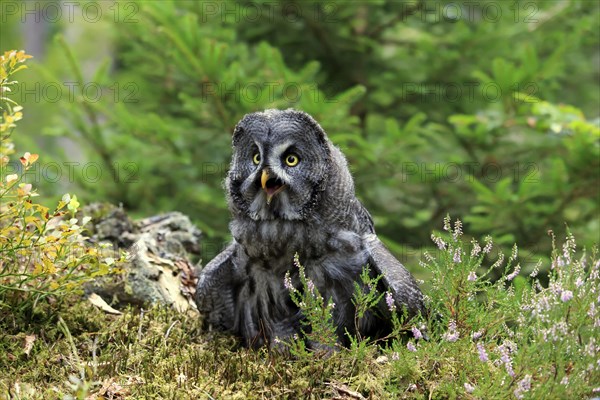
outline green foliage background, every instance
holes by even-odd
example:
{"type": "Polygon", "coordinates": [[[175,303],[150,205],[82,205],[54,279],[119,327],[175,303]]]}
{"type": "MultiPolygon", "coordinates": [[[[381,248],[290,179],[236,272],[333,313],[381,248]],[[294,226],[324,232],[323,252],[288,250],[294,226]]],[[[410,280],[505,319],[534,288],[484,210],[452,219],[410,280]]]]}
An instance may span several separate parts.
{"type": "MultiPolygon", "coordinates": [[[[301,109],[313,115],[347,155],[356,181],[357,194],[374,216],[378,232],[397,255],[414,269],[419,253],[410,249],[428,247],[430,233],[447,213],[465,220],[466,230],[478,237],[489,234],[506,247],[519,242],[525,262],[536,263],[539,254],[550,252],[549,228],[561,235],[566,223],[584,247],[600,238],[599,65],[599,4],[594,1],[469,2],[423,1],[379,1],[361,2],[203,2],[135,1],[99,3],[104,17],[92,23],[76,11],[72,22],[66,16],[55,23],[47,23],[42,39],[44,51],[31,61],[39,66],[22,74],[23,90],[58,82],[64,89],[57,103],[21,92],[21,102],[29,111],[22,124],[23,131],[45,133],[27,138],[31,152],[40,147],[63,168],[59,186],[40,173],[32,176],[44,192],[64,193],[66,186],[86,201],[108,200],[142,215],[177,209],[190,215],[206,234],[204,260],[210,259],[227,239],[228,215],[222,185],[230,155],[230,135],[236,122],[246,113],[272,107],[301,109]],[[103,176],[95,180],[94,170],[82,168],[87,161],[99,166],[103,176]],[[85,84],[103,88],[98,101],[93,90],[81,92],[85,84]],[[79,161],[70,180],[65,162],[79,161]],[[74,97],[69,97],[65,82],[76,82],[74,97]]],[[[2,48],[23,47],[20,15],[14,14],[2,22],[2,48]]]]}

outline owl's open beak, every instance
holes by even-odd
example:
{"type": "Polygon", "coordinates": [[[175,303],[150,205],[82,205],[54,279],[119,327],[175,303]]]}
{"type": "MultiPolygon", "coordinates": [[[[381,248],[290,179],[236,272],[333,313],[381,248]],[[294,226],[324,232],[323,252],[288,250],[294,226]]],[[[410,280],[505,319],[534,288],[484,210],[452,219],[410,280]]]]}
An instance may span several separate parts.
{"type": "Polygon", "coordinates": [[[270,177],[268,169],[263,169],[261,177],[261,183],[262,189],[266,192],[267,198],[267,203],[269,206],[273,197],[278,193],[284,189],[285,184],[279,179],[275,177],[270,177]]]}

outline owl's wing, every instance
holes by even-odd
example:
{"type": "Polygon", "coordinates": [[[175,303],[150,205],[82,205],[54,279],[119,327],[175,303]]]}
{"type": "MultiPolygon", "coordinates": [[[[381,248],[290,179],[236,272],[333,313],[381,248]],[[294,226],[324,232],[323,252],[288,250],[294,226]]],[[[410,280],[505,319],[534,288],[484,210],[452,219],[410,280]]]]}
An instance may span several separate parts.
{"type": "Polygon", "coordinates": [[[375,233],[374,224],[372,217],[368,211],[361,202],[357,199],[355,199],[355,215],[357,219],[359,224],[362,228],[362,233],[375,233]]]}
{"type": "Polygon", "coordinates": [[[232,259],[238,243],[232,243],[205,266],[202,270],[199,277],[196,293],[196,303],[200,312],[211,327],[220,330],[231,330],[235,322],[234,310],[235,304],[234,290],[235,276],[235,269],[232,259]]]}
{"type": "Polygon", "coordinates": [[[369,260],[368,262],[372,272],[378,275],[382,275],[381,279],[386,290],[390,291],[394,299],[397,310],[402,310],[405,306],[409,316],[413,316],[422,313],[424,314],[423,296],[415,280],[408,270],[394,257],[374,233],[365,235],[365,241],[369,254],[369,260]]]}

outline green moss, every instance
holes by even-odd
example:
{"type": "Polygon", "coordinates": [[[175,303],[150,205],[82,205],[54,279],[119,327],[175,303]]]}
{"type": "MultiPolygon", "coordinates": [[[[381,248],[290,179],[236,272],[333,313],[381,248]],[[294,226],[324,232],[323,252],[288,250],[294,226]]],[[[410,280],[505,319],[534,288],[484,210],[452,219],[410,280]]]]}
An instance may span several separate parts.
{"type": "Polygon", "coordinates": [[[72,303],[55,317],[38,324],[32,324],[22,331],[6,329],[8,321],[4,319],[0,339],[0,369],[4,372],[0,378],[0,393],[6,395],[18,385],[31,392],[31,398],[61,398],[66,395],[99,393],[111,379],[133,398],[145,397],[176,398],[201,398],[209,395],[215,398],[295,398],[307,396],[318,398],[331,394],[330,381],[350,382],[355,376],[363,394],[382,390],[375,375],[367,370],[365,362],[352,369],[346,353],[336,353],[326,359],[294,360],[263,350],[239,349],[233,338],[201,333],[199,320],[196,315],[179,314],[165,308],[156,308],[145,311],[127,309],[122,316],[107,315],[85,302],[72,303]],[[23,352],[25,336],[33,333],[38,336],[28,357],[23,352]],[[58,316],[63,319],[73,340],[74,348],[70,345],[68,337],[59,327],[58,316]],[[78,377],[74,386],[69,380],[70,376],[78,377]]]}

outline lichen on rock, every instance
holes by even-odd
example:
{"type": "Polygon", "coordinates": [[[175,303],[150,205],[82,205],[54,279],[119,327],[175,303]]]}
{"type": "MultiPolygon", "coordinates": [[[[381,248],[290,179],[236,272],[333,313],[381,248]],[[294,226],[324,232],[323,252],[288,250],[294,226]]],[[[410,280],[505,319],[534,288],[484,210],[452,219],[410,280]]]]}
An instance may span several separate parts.
{"type": "Polygon", "coordinates": [[[197,278],[192,257],[199,258],[202,233],[190,220],[187,216],[179,212],[171,212],[133,221],[122,208],[107,204],[94,203],[86,207],[81,211],[83,215],[92,217],[89,228],[91,233],[90,240],[97,243],[109,242],[113,244],[114,248],[127,251],[128,255],[122,268],[124,273],[101,278],[86,286],[86,294],[96,293],[108,303],[118,308],[129,304],[140,307],[158,304],[169,306],[181,312],[197,309],[193,300],[197,278]]]}

